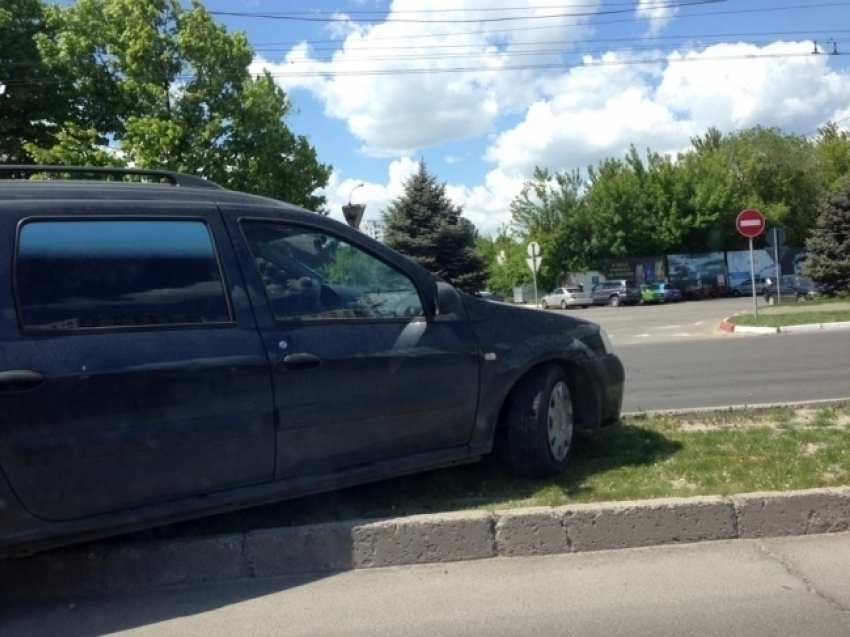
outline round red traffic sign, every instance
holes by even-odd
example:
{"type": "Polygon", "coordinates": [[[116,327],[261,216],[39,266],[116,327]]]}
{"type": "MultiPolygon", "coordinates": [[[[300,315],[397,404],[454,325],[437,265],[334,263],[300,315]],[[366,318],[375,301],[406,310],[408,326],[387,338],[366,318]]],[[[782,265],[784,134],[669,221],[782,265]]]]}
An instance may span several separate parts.
{"type": "Polygon", "coordinates": [[[745,237],[752,238],[756,237],[762,233],[766,226],[765,218],[759,210],[753,209],[745,209],[738,214],[736,221],[736,227],[740,234],[745,237]]]}

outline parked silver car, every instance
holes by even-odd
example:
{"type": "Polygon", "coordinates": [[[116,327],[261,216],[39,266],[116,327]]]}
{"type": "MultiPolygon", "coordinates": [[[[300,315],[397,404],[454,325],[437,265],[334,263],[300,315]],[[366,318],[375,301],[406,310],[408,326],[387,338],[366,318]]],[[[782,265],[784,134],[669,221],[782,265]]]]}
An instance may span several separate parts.
{"type": "Polygon", "coordinates": [[[564,310],[570,307],[576,307],[587,308],[592,304],[590,294],[579,287],[571,287],[556,288],[550,292],[541,299],[541,308],[546,309],[553,307],[559,307],[564,310]]]}
{"type": "MultiPolygon", "coordinates": [[[[751,296],[753,292],[752,279],[746,279],[746,280],[733,288],[732,292],[734,296],[751,296]]],[[[764,293],[765,287],[770,284],[769,280],[761,277],[756,277],[755,282],[756,295],[761,295],[764,293]]]]}

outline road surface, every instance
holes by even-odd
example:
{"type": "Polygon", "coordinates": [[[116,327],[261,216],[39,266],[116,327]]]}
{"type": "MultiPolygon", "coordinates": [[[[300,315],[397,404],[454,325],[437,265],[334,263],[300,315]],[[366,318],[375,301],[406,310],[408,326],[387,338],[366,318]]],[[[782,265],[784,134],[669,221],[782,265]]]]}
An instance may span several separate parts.
{"type": "Polygon", "coordinates": [[[850,397],[850,332],[823,332],[810,334],[780,334],[762,335],[726,334],[726,338],[685,341],[675,343],[614,346],[626,369],[626,392],[623,408],[626,412],[650,410],[799,401],[850,397]]]}
{"type": "Polygon", "coordinates": [[[656,410],[844,398],[850,397],[850,332],[756,335],[724,334],[720,337],[654,344],[614,346],[626,369],[626,392],[624,400],[624,411],[656,410]]]}
{"type": "MultiPolygon", "coordinates": [[[[752,310],[752,300],[744,298],[729,298],[656,305],[619,307],[594,307],[586,309],[568,309],[564,313],[598,323],[604,327],[616,345],[643,343],[667,344],[685,340],[721,338],[726,335],[717,329],[721,320],[735,313],[752,310]]],[[[559,310],[547,310],[551,312],[562,312],[559,310]]],[[[759,300],[760,307],[764,304],[759,300]]]]}
{"type": "Polygon", "coordinates": [[[6,637],[85,637],[108,634],[144,637],[271,637],[327,636],[342,637],[415,635],[419,637],[482,636],[680,637],[779,636],[846,637],[850,632],[850,534],[755,541],[739,541],[530,558],[494,559],[473,562],[355,571],[335,575],[253,581],[157,590],[143,593],[17,608],[0,620],[0,632],[6,637]]]}

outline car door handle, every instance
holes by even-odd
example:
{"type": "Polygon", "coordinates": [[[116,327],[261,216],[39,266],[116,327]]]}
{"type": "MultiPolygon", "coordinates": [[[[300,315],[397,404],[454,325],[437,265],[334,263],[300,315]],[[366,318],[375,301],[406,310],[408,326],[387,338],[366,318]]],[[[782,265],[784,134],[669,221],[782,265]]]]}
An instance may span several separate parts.
{"type": "Polygon", "coordinates": [[[29,370],[9,370],[0,372],[0,391],[21,391],[35,388],[41,384],[44,380],[43,375],[37,372],[29,370]]]}
{"type": "Polygon", "coordinates": [[[318,367],[321,362],[321,358],[314,354],[308,353],[297,353],[286,356],[283,360],[283,366],[292,371],[306,371],[318,367]]]}

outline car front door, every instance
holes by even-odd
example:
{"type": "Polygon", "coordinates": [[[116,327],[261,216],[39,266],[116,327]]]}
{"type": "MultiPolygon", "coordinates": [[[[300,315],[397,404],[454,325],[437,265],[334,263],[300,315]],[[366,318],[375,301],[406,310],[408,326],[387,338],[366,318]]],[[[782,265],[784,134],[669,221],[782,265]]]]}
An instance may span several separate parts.
{"type": "Polygon", "coordinates": [[[231,296],[229,288],[242,290],[241,277],[218,210],[213,205],[123,205],[118,217],[113,203],[58,204],[52,201],[35,204],[0,204],[0,236],[15,240],[0,245],[0,307],[9,309],[0,316],[0,466],[23,505],[38,518],[65,520],[273,480],[274,462],[273,400],[268,360],[244,292],[231,296]]]}
{"type": "Polygon", "coordinates": [[[603,305],[608,303],[608,294],[611,287],[611,283],[607,282],[602,282],[593,292],[593,302],[596,304],[601,304],[603,305]]]}
{"type": "Polygon", "coordinates": [[[240,237],[237,249],[260,328],[272,365],[278,428],[277,479],[320,474],[392,459],[466,450],[474,423],[478,402],[479,358],[470,324],[464,317],[440,321],[427,309],[434,299],[427,283],[436,287],[434,280],[413,272],[409,264],[367,237],[346,228],[327,229],[337,224],[311,214],[284,220],[278,209],[253,208],[225,211],[231,234],[240,237]]]}

